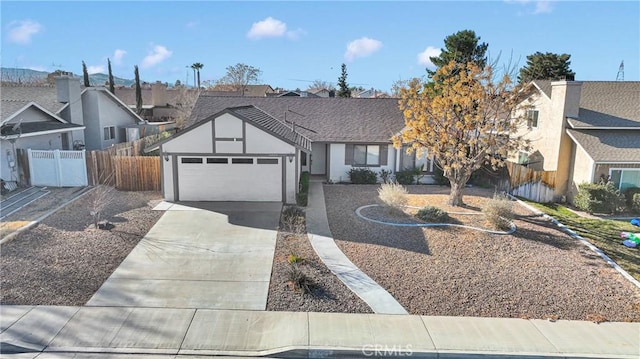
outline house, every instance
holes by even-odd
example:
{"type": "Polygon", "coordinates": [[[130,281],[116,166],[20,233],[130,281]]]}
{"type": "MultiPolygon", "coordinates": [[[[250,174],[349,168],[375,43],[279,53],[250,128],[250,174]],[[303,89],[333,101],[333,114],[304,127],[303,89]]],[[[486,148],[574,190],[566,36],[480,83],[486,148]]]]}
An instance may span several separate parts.
{"type": "Polygon", "coordinates": [[[356,168],[367,168],[378,173],[382,170],[394,172],[423,165],[427,175],[433,173],[434,165],[432,161],[393,148],[390,138],[404,128],[404,119],[396,99],[363,99],[280,97],[222,97],[201,95],[192,112],[193,126],[158,144],[162,157],[163,191],[165,199],[172,201],[187,200],[270,201],[295,202],[300,174],[306,171],[332,182],[349,182],[349,170],[356,168]]]}
{"type": "Polygon", "coordinates": [[[285,91],[283,92],[266,93],[267,97],[322,97],[308,91],[285,91]]]}
{"type": "Polygon", "coordinates": [[[621,190],[633,187],[640,187],[640,81],[544,81],[536,80],[531,83],[528,89],[529,93],[525,101],[529,108],[527,113],[528,123],[522,133],[531,141],[531,151],[520,153],[518,161],[536,170],[556,171],[556,194],[566,196],[570,200],[576,195],[578,185],[584,182],[592,183],[609,179],[621,190]]]}
{"type": "Polygon", "coordinates": [[[76,149],[97,150],[104,149],[114,144],[126,141],[128,129],[144,126],[145,122],[122,102],[104,87],[81,87],[79,78],[67,75],[55,77],[56,86],[3,86],[1,99],[2,103],[2,124],[0,166],[3,180],[25,182],[24,178],[19,178],[19,165],[16,160],[18,149],[47,150],[69,150],[76,149]]]}

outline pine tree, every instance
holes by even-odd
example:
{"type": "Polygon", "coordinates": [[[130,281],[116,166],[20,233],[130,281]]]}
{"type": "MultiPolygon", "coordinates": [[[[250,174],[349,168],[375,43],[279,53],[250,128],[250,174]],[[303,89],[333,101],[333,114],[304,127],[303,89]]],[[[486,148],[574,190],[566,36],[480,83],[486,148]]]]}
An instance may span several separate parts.
{"type": "Polygon", "coordinates": [[[143,104],[142,97],[140,82],[139,72],[138,67],[137,65],[134,66],[135,84],[136,106],[136,112],[139,116],[142,112],[142,108],[143,104]]]}
{"type": "Polygon", "coordinates": [[[348,85],[347,80],[347,75],[346,64],[343,63],[341,66],[341,75],[338,80],[338,89],[337,96],[347,98],[351,97],[351,92],[348,85]]]}
{"type": "Polygon", "coordinates": [[[567,54],[557,54],[548,52],[546,53],[537,52],[527,57],[527,64],[520,71],[519,78],[518,78],[521,83],[527,83],[533,80],[559,80],[564,79],[569,80],[573,80],[576,74],[569,67],[571,63],[570,59],[571,55],[567,54]]]}
{"type": "Polygon", "coordinates": [[[90,84],[88,70],[85,62],[83,60],[82,62],[83,78],[85,87],[90,87],[90,84]]]}
{"type": "Polygon", "coordinates": [[[108,57],[108,77],[109,91],[113,94],[115,94],[114,78],[112,73],[112,69],[110,60],[108,57]]]}
{"type": "MultiPolygon", "coordinates": [[[[486,54],[488,47],[487,43],[479,43],[481,38],[475,34],[473,30],[464,30],[448,36],[444,39],[445,47],[438,56],[430,57],[431,62],[438,68],[447,65],[452,60],[459,64],[465,65],[469,62],[472,62],[482,69],[486,66],[487,59],[486,54]]],[[[431,78],[437,71],[427,70],[431,78]]]]}

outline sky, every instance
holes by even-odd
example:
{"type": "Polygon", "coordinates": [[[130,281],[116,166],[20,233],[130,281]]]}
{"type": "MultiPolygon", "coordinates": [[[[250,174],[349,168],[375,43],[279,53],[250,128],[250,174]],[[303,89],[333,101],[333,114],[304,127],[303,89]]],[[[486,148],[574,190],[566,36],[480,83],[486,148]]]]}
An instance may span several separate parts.
{"type": "Polygon", "coordinates": [[[216,81],[225,75],[227,66],[243,63],[262,70],[261,82],[287,89],[306,89],[315,79],[337,84],[342,62],[346,64],[348,85],[389,91],[394,81],[425,76],[425,68],[433,68],[428,56],[436,56],[444,45],[444,38],[461,30],[472,30],[488,45],[488,56],[502,68],[509,67],[518,69],[526,64],[526,57],[536,52],[567,53],[571,55],[571,68],[576,74],[576,80],[616,81],[620,63],[624,60],[624,80],[640,81],[640,1],[545,1],[523,0],[491,1],[263,1],[257,2],[189,1],[49,1],[43,2],[2,0],[0,4],[1,20],[1,63],[3,67],[29,68],[42,71],[64,70],[82,74],[82,61],[86,62],[90,73],[107,73],[107,58],[111,59],[114,76],[132,79],[134,64],[139,66],[142,81],[194,84],[190,64],[202,62],[201,81],[216,81]]]}

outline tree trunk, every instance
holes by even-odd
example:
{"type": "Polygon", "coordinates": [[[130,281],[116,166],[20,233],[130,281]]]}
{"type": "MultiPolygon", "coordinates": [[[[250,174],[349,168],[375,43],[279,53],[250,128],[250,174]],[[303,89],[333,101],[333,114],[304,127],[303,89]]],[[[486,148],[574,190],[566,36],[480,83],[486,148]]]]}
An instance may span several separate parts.
{"type": "Polygon", "coordinates": [[[463,191],[466,183],[457,183],[452,180],[450,180],[451,189],[448,204],[455,207],[464,205],[463,200],[463,191]]]}

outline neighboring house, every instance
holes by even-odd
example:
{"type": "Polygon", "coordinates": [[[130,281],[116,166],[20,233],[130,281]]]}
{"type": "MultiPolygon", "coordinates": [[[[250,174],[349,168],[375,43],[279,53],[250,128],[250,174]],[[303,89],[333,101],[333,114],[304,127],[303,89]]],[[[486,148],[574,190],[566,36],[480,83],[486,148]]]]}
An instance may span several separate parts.
{"type": "Polygon", "coordinates": [[[433,163],[424,157],[418,158],[392,146],[390,139],[404,128],[404,120],[396,99],[360,99],[281,97],[250,98],[246,97],[217,97],[201,95],[192,112],[193,126],[159,144],[163,167],[163,191],[166,200],[229,200],[258,201],[262,200],[294,202],[300,173],[306,171],[332,182],[349,182],[349,170],[356,168],[367,168],[379,173],[382,169],[394,172],[424,164],[427,175],[433,173],[433,163]]]}
{"type": "Polygon", "coordinates": [[[322,97],[308,91],[284,91],[286,92],[281,92],[267,93],[267,97],[322,97]]]}
{"type": "Polygon", "coordinates": [[[116,97],[103,87],[81,88],[79,78],[64,75],[55,78],[56,86],[3,86],[1,95],[2,109],[2,125],[0,166],[2,178],[8,181],[21,181],[17,177],[19,163],[16,162],[16,149],[51,150],[69,150],[76,149],[97,150],[104,149],[114,144],[127,141],[128,128],[145,127],[145,122],[116,97]]]}
{"type": "MultiPolygon", "coordinates": [[[[217,85],[210,89],[214,92],[223,92],[230,93],[234,96],[257,97],[267,97],[269,94],[277,92],[268,84],[258,85],[244,85],[244,93],[240,90],[238,85],[225,85],[217,85]]],[[[216,94],[222,96],[227,96],[227,94],[216,94]]]]}
{"type": "Polygon", "coordinates": [[[532,82],[529,88],[530,93],[526,101],[531,108],[527,114],[529,120],[527,126],[523,131],[531,142],[531,151],[520,153],[518,161],[536,170],[556,171],[556,195],[566,195],[570,201],[577,192],[577,187],[580,183],[587,182],[593,183],[610,178],[619,189],[623,190],[630,187],[640,187],[640,82],[622,81],[615,82],[599,81],[541,81],[537,80],[532,82]]]}
{"type": "Polygon", "coordinates": [[[329,90],[325,88],[322,88],[318,89],[310,89],[307,91],[319,97],[325,97],[323,98],[331,97],[335,97],[335,91],[333,90],[329,90]]]}

